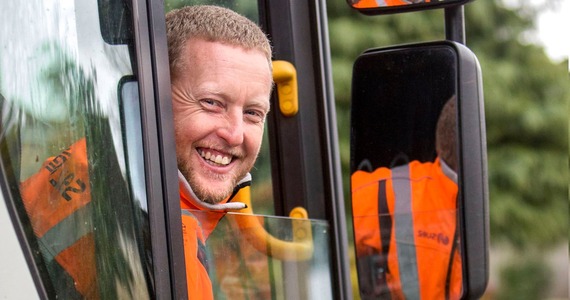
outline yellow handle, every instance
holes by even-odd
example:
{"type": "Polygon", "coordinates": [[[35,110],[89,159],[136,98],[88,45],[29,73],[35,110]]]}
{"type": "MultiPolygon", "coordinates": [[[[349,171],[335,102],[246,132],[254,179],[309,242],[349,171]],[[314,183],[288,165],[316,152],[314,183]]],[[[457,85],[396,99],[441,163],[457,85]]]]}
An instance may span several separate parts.
{"type": "Polygon", "coordinates": [[[281,112],[284,116],[289,117],[296,115],[299,109],[298,102],[298,98],[297,75],[295,67],[290,62],[279,60],[272,61],[273,67],[273,79],[277,86],[277,89],[279,101],[279,107],[281,112]]]}
{"type": "Polygon", "coordinates": [[[293,241],[284,241],[274,237],[265,230],[260,222],[262,219],[247,214],[253,214],[250,197],[250,186],[241,189],[235,197],[235,201],[246,203],[248,207],[240,211],[246,214],[230,214],[235,220],[240,231],[254,248],[268,256],[287,261],[302,261],[310,259],[313,254],[313,246],[311,226],[307,211],[301,207],[294,208],[290,213],[290,217],[294,219],[292,224],[293,236],[293,241]]]}

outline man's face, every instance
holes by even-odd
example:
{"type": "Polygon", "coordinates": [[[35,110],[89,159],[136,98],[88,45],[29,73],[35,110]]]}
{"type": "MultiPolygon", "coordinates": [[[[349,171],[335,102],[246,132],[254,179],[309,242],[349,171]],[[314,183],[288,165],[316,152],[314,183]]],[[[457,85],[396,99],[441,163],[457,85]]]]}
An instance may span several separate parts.
{"type": "Polygon", "coordinates": [[[272,79],[268,61],[261,51],[253,50],[247,51],[241,48],[198,39],[189,42],[183,54],[186,68],[173,76],[172,87],[173,107],[178,168],[188,180],[193,190],[201,200],[211,203],[217,203],[230,195],[239,180],[243,178],[252,168],[260,149],[264,127],[265,117],[269,109],[269,99],[271,91],[272,79]]]}

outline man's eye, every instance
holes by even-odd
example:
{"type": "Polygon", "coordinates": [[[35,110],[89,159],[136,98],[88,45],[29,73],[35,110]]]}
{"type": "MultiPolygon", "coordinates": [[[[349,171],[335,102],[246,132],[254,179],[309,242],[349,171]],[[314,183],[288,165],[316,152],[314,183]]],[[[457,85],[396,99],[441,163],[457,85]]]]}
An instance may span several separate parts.
{"type": "Polygon", "coordinates": [[[249,119],[250,120],[254,122],[263,122],[265,118],[265,114],[263,112],[255,110],[246,110],[244,113],[249,119]]]}
{"type": "Polygon", "coordinates": [[[223,105],[219,101],[211,99],[204,99],[200,100],[200,102],[203,107],[208,110],[214,110],[223,108],[223,105]]]}
{"type": "Polygon", "coordinates": [[[216,101],[215,101],[211,99],[204,99],[200,101],[205,105],[207,105],[211,106],[216,104],[216,101]]]}

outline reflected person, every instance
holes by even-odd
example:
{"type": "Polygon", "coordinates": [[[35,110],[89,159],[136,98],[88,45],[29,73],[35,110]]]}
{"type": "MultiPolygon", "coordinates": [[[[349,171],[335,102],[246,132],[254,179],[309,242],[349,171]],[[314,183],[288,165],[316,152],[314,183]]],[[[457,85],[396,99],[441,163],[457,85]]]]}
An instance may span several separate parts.
{"type": "Polygon", "coordinates": [[[351,0],[352,6],[356,8],[373,8],[391,6],[402,6],[412,4],[429,3],[431,0],[351,0]]]}
{"type": "Polygon", "coordinates": [[[353,173],[351,178],[353,219],[361,295],[365,299],[459,299],[461,295],[462,280],[461,261],[457,228],[457,164],[456,97],[452,96],[443,107],[436,126],[436,150],[437,156],[433,162],[424,162],[414,161],[391,169],[382,167],[370,172],[359,170],[353,173]]]}

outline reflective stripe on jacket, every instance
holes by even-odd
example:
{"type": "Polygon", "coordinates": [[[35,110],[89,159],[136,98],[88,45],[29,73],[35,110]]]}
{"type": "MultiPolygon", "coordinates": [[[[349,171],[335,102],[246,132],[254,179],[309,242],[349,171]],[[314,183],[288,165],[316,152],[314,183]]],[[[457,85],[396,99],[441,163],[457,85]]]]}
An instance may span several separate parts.
{"type": "Polygon", "coordinates": [[[459,250],[456,244],[456,200],[458,188],[456,183],[444,174],[441,163],[438,158],[434,163],[421,163],[417,161],[392,169],[380,168],[373,172],[358,171],[353,174],[351,181],[355,239],[357,254],[357,258],[374,257],[383,257],[385,264],[378,267],[382,271],[392,299],[458,299],[461,294],[461,260],[459,250]]]}

